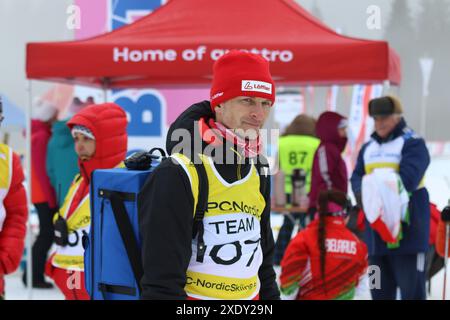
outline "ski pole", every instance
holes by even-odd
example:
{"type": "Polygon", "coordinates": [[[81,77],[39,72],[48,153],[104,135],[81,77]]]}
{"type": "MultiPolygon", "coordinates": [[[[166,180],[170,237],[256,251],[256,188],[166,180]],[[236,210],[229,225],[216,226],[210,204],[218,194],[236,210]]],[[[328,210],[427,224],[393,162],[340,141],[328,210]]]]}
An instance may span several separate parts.
{"type": "Polygon", "coordinates": [[[449,245],[450,223],[450,201],[449,199],[449,204],[442,210],[441,215],[441,219],[445,224],[445,245],[444,266],[444,276],[443,295],[443,300],[445,300],[446,296],[447,271],[449,250],[449,245]]]}

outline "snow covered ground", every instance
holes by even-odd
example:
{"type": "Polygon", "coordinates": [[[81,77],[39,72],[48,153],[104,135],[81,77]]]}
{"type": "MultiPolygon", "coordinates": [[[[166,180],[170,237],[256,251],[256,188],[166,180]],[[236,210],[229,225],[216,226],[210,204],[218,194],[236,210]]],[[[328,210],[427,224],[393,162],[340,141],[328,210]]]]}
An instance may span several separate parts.
{"type": "MultiPolygon", "coordinates": [[[[426,185],[430,194],[430,200],[433,202],[441,209],[446,206],[450,197],[450,157],[441,157],[433,159],[426,176],[426,185]]],[[[6,276],[6,294],[5,298],[9,300],[60,300],[64,299],[63,295],[56,289],[34,289],[30,292],[24,286],[21,280],[22,271],[17,271],[16,273],[6,276]]],[[[428,299],[435,300],[441,300],[442,298],[444,271],[442,270],[431,280],[431,294],[428,295],[428,299]]],[[[276,237],[283,221],[283,217],[278,214],[273,214],[271,218],[272,226],[274,230],[274,237],[276,237]]],[[[449,275],[447,278],[447,294],[445,299],[450,300],[450,282],[448,278],[450,278],[450,264],[447,268],[449,275]]],[[[370,294],[368,290],[363,291],[356,298],[363,300],[370,299],[370,294]]],[[[279,272],[279,268],[276,268],[277,275],[279,272]]]]}
{"type": "MultiPolygon", "coordinates": [[[[11,300],[63,300],[64,296],[56,288],[50,289],[33,289],[31,292],[25,288],[21,280],[21,272],[19,271],[6,277],[6,299],[11,300]]],[[[436,276],[432,278],[431,285],[431,294],[427,296],[429,300],[442,300],[443,295],[442,294],[444,273],[442,269],[436,276]]],[[[362,290],[356,298],[358,300],[370,300],[370,292],[367,290],[362,290]]],[[[450,282],[447,278],[447,285],[446,300],[450,300],[450,282]]],[[[275,270],[278,275],[280,271],[279,267],[276,267],[275,270]]],[[[449,273],[447,277],[450,277],[450,266],[447,267],[449,273]]]]}
{"type": "Polygon", "coordinates": [[[15,273],[7,276],[6,279],[5,298],[8,300],[64,300],[64,296],[60,292],[57,288],[50,289],[34,289],[30,292],[24,285],[21,280],[22,274],[21,270],[15,273]]]}

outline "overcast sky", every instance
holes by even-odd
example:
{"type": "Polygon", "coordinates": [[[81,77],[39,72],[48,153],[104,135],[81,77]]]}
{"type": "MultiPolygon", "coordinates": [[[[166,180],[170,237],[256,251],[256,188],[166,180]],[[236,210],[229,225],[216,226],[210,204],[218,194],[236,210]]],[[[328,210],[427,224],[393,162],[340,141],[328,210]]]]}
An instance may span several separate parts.
{"type": "MultiPolygon", "coordinates": [[[[316,2],[320,10],[322,15],[323,22],[334,29],[341,28],[343,33],[348,36],[359,37],[370,39],[381,39],[384,33],[384,29],[390,17],[391,7],[394,0],[294,0],[310,12],[316,2]],[[379,6],[381,13],[381,22],[382,28],[379,30],[369,30],[366,25],[369,14],[366,13],[367,8],[372,5],[379,6]]],[[[420,0],[407,0],[409,7],[410,5],[412,15],[416,15],[421,9],[420,0]]]]}
{"type": "MultiPolygon", "coordinates": [[[[0,0],[0,39],[1,49],[0,53],[2,57],[0,61],[0,90],[21,106],[26,105],[27,99],[24,93],[25,82],[25,43],[31,41],[40,41],[49,40],[56,41],[68,39],[73,36],[72,32],[60,26],[65,25],[67,7],[74,0],[0,0]]],[[[296,0],[300,5],[304,6],[307,10],[311,10],[316,2],[320,9],[324,23],[335,29],[340,27],[345,35],[370,39],[382,39],[385,27],[388,21],[393,0],[296,0]],[[381,12],[381,30],[369,30],[366,25],[368,17],[366,10],[371,5],[379,5],[381,12]]],[[[408,4],[417,11],[419,0],[408,0],[408,4]]],[[[39,83],[35,85],[35,92],[43,91],[46,86],[39,83]]]]}
{"type": "MultiPolygon", "coordinates": [[[[65,27],[67,18],[67,8],[75,0],[0,0],[0,93],[6,94],[12,101],[22,107],[28,105],[28,96],[25,89],[27,84],[25,77],[25,46],[28,41],[58,41],[72,39],[74,33],[65,27]]],[[[397,0],[294,0],[307,10],[311,12],[316,5],[319,9],[322,20],[326,25],[334,29],[339,28],[344,35],[360,38],[378,40],[385,36],[385,29],[390,19],[392,3],[397,0]],[[381,23],[381,29],[370,30],[367,26],[367,22],[370,15],[367,10],[372,5],[379,6],[381,23]]],[[[450,67],[436,60],[435,74],[442,70],[445,75],[439,75],[438,80],[434,82],[435,89],[446,94],[436,103],[439,108],[450,105],[450,92],[446,89],[450,67]]],[[[444,124],[450,116],[450,107],[447,114],[442,114],[442,109],[438,112],[430,110],[430,123],[436,123],[429,128],[441,128],[439,132],[435,133],[430,137],[450,139],[450,133],[444,124]]],[[[429,4],[428,0],[406,0],[413,17],[422,12],[421,3],[429,4]]],[[[41,94],[49,88],[50,84],[42,81],[33,81],[33,95],[41,94]]],[[[444,45],[445,41],[432,44],[443,52],[449,52],[444,45]]],[[[410,89],[405,88],[403,95],[410,96],[410,89]]],[[[413,43],[411,43],[411,49],[416,50],[413,43]]],[[[417,121],[410,120],[414,126],[417,121]]],[[[450,4],[450,0],[439,0],[444,1],[450,4]]],[[[416,117],[419,113],[414,110],[416,117]]],[[[430,34],[430,38],[436,35],[430,34]]],[[[412,118],[411,114],[407,115],[412,118]]]]}

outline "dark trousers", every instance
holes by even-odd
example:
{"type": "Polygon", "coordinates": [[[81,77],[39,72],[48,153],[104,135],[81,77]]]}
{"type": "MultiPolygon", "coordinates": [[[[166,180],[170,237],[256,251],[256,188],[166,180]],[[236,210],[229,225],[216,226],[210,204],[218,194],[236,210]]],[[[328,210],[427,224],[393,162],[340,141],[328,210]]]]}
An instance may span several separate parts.
{"type": "Polygon", "coordinates": [[[426,290],[425,286],[426,280],[426,253],[420,253],[419,254],[397,255],[369,256],[369,260],[370,266],[379,266],[379,288],[375,288],[376,278],[371,282],[371,277],[377,277],[376,272],[372,272],[369,276],[371,294],[373,300],[396,300],[397,287],[399,288],[402,300],[426,300],[426,290]]]}
{"type": "Polygon", "coordinates": [[[286,249],[292,237],[293,230],[295,226],[296,221],[299,220],[300,224],[299,230],[305,228],[307,213],[291,213],[290,217],[285,215],[282,227],[281,227],[275,244],[274,261],[274,265],[280,265],[282,259],[284,255],[286,249]]]}
{"type": "MultiPolygon", "coordinates": [[[[39,203],[34,205],[37,211],[39,219],[39,234],[36,239],[33,245],[32,250],[32,273],[33,283],[40,282],[44,282],[44,273],[47,256],[48,252],[52,245],[54,240],[54,229],[52,220],[53,216],[56,211],[55,209],[49,207],[47,203],[39,203]]],[[[23,277],[26,277],[25,273],[23,277]]]]}

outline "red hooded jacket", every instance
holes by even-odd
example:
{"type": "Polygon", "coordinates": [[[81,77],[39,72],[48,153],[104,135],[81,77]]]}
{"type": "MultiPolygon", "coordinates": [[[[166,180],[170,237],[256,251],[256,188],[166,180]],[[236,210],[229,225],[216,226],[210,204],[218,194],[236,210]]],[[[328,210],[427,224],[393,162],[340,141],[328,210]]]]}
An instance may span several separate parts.
{"type": "Polygon", "coordinates": [[[280,279],[282,292],[287,292],[294,288],[299,288],[296,296],[297,300],[340,299],[350,298],[354,289],[358,284],[360,277],[364,274],[368,264],[367,259],[367,246],[346,228],[343,217],[326,217],[325,227],[326,235],[325,281],[322,280],[320,264],[320,252],[318,240],[319,219],[314,220],[291,241],[287,248],[281,263],[282,269],[280,279]]]}
{"type": "Polygon", "coordinates": [[[13,152],[12,165],[12,175],[10,188],[3,202],[6,212],[6,217],[0,235],[0,296],[4,291],[4,275],[14,272],[20,263],[24,248],[24,241],[26,233],[26,224],[28,216],[28,211],[26,193],[23,183],[24,179],[24,175],[19,156],[13,152]]]}
{"type": "Polygon", "coordinates": [[[125,112],[117,105],[113,103],[106,103],[87,106],[75,115],[68,121],[67,125],[71,129],[76,125],[81,125],[87,127],[94,135],[96,142],[96,149],[92,158],[87,161],[79,161],[80,172],[83,179],[79,188],[75,195],[68,213],[68,218],[74,211],[80,202],[86,195],[89,191],[90,178],[93,171],[99,169],[114,168],[124,160],[127,152],[127,134],[126,130],[127,124],[127,120],[125,112]]]}
{"type": "MultiPolygon", "coordinates": [[[[104,103],[106,104],[91,105],[86,107],[75,115],[68,121],[67,125],[71,129],[76,125],[80,125],[89,129],[95,137],[95,151],[91,159],[86,161],[78,160],[81,176],[78,178],[79,186],[73,197],[72,201],[65,218],[68,219],[76,210],[84,198],[88,195],[91,175],[94,170],[100,169],[113,168],[120,164],[125,159],[127,148],[127,135],[126,131],[127,123],[126,113],[117,105],[113,103],[104,103]]],[[[52,278],[68,300],[79,299],[88,299],[89,297],[83,285],[79,288],[68,289],[66,285],[67,281],[71,274],[62,269],[54,267],[52,263],[54,255],[48,260],[46,267],[46,274],[52,278]]],[[[82,280],[84,275],[80,274],[82,280]]]]}
{"type": "Polygon", "coordinates": [[[316,204],[319,192],[325,190],[335,189],[347,193],[348,183],[348,178],[346,166],[341,154],[344,150],[348,139],[339,136],[338,131],[338,126],[342,120],[347,119],[340,114],[333,112],[323,112],[319,118],[316,125],[316,133],[321,142],[314,156],[311,180],[311,188],[309,196],[310,204],[316,204]]]}

